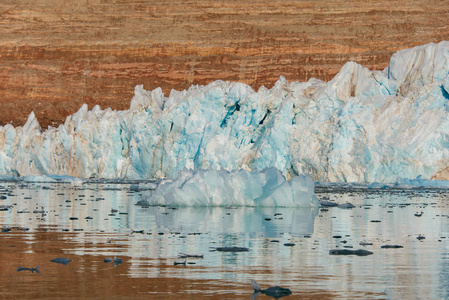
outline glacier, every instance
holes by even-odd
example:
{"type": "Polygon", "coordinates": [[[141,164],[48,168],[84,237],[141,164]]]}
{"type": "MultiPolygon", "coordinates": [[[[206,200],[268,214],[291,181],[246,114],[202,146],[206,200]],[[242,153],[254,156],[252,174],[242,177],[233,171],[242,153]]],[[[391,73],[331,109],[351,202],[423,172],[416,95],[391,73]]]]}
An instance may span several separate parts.
{"type": "Polygon", "coordinates": [[[399,51],[392,56],[388,67],[382,71],[372,71],[354,62],[347,62],[335,77],[327,83],[313,78],[306,82],[289,82],[281,76],[271,89],[260,87],[257,91],[242,83],[217,80],[205,86],[193,86],[183,91],[172,90],[166,97],[160,88],[148,91],[138,84],[128,110],[116,111],[95,106],[91,111],[85,104],[57,128],[42,130],[33,112],[23,127],[14,127],[8,124],[0,128],[0,176],[63,175],[85,178],[101,178],[142,179],[161,178],[176,179],[181,170],[262,170],[273,167],[281,171],[288,180],[300,174],[310,174],[313,180],[323,182],[335,182],[382,183],[395,182],[397,178],[449,179],[449,41],[399,51]]]}

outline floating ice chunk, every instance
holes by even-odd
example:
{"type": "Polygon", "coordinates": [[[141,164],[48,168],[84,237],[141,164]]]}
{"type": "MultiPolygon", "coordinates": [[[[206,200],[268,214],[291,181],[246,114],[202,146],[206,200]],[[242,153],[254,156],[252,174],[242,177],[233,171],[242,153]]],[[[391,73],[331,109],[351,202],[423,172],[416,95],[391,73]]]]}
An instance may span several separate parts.
{"type": "Polygon", "coordinates": [[[65,175],[31,175],[21,178],[25,182],[57,182],[70,183],[73,185],[79,185],[84,183],[85,181],[84,179],[65,175]]]}
{"type": "Polygon", "coordinates": [[[31,175],[23,177],[23,181],[26,182],[57,182],[57,180],[45,175],[31,175]]]}
{"type": "Polygon", "coordinates": [[[314,183],[309,175],[300,175],[293,178],[287,182],[280,171],[274,168],[270,168],[260,172],[243,170],[230,172],[223,170],[209,170],[199,171],[183,170],[177,180],[171,180],[163,181],[153,193],[146,199],[150,205],[189,206],[272,206],[295,207],[303,207],[318,206],[318,201],[314,193],[314,183]]]}
{"type": "Polygon", "coordinates": [[[152,190],[156,189],[158,185],[157,182],[148,182],[144,183],[133,184],[130,186],[130,190],[135,191],[152,190]]]}

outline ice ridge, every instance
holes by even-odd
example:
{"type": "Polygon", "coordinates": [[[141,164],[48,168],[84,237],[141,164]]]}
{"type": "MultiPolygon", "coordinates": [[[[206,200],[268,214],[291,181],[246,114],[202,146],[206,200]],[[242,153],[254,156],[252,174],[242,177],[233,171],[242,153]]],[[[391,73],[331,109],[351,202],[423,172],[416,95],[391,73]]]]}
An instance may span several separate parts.
{"type": "Polygon", "coordinates": [[[372,71],[353,62],[346,63],[335,77],[327,83],[313,78],[307,82],[287,82],[282,76],[271,89],[262,87],[256,92],[250,86],[240,83],[217,80],[205,86],[193,86],[183,92],[173,90],[167,98],[160,88],[150,91],[144,90],[142,85],[137,86],[128,111],[101,110],[97,105],[91,110],[85,105],[58,127],[43,131],[32,112],[23,127],[0,126],[0,175],[13,176],[42,175],[66,175],[85,178],[121,178],[125,179],[176,178],[178,173],[183,169],[206,170],[261,170],[271,167],[277,168],[289,179],[299,174],[309,173],[315,181],[346,182],[395,182],[397,178],[449,179],[449,42],[439,42],[397,52],[392,57],[389,65],[384,71],[372,71]]]}

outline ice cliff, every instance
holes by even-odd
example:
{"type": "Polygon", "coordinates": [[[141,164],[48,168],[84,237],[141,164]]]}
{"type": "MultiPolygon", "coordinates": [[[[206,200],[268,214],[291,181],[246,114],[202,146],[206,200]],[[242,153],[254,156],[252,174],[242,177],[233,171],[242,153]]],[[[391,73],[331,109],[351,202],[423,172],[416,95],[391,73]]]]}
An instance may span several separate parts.
{"type": "Polygon", "coordinates": [[[68,117],[63,125],[43,131],[32,112],[24,126],[15,128],[9,125],[0,128],[0,175],[18,176],[56,174],[90,178],[175,178],[182,169],[247,170],[277,167],[288,179],[298,174],[309,173],[315,181],[378,182],[395,182],[397,178],[449,179],[449,41],[400,51],[392,56],[389,66],[384,71],[373,71],[349,61],[329,83],[313,79],[306,82],[287,82],[282,76],[270,90],[262,87],[256,92],[246,84],[216,81],[206,86],[193,86],[187,91],[172,91],[167,98],[159,88],[148,92],[138,85],[128,111],[101,110],[97,105],[90,112],[85,104],[76,114],[68,117]]]}

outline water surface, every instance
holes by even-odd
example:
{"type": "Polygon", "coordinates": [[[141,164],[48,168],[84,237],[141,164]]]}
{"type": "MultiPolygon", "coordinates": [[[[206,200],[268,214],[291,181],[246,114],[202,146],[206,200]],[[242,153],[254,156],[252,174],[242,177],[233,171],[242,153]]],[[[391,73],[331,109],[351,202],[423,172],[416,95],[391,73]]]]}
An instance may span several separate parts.
{"type": "MultiPolygon", "coordinates": [[[[76,186],[62,183],[29,183],[12,181],[0,183],[1,205],[12,205],[10,209],[0,212],[0,226],[12,230],[0,233],[0,294],[2,298],[134,298],[175,299],[179,298],[250,299],[252,291],[249,281],[254,278],[264,288],[275,285],[291,288],[293,294],[284,299],[320,298],[341,299],[355,298],[368,299],[433,299],[449,297],[449,289],[446,284],[449,278],[448,224],[449,210],[446,204],[449,192],[442,190],[381,190],[330,188],[317,188],[317,197],[343,203],[348,201],[357,206],[352,209],[217,207],[190,208],[142,207],[135,205],[147,191],[133,191],[128,183],[90,183],[76,186]],[[368,249],[373,255],[361,257],[328,255],[330,249],[368,249]],[[248,247],[248,252],[230,253],[214,251],[215,247],[233,247],[248,247]],[[181,253],[203,255],[203,258],[188,258],[185,265],[173,265],[185,260],[177,256],[181,253]],[[67,265],[57,264],[49,261],[58,257],[66,257],[73,260],[67,265]],[[106,257],[120,257],[122,264],[104,263],[106,257]],[[40,272],[17,271],[17,267],[37,267],[40,272]],[[400,249],[382,249],[385,244],[402,245],[400,249]],[[362,241],[373,245],[360,246],[362,241]],[[417,240],[420,235],[426,239],[417,240]]],[[[261,294],[260,299],[269,298],[261,294]]]]}

